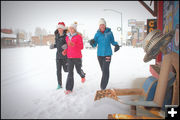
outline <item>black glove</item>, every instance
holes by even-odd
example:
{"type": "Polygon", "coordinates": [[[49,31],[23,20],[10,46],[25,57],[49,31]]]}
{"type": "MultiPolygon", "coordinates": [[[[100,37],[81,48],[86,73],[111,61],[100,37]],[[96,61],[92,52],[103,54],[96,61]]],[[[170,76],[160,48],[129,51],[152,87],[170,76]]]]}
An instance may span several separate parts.
{"type": "Polygon", "coordinates": [[[91,39],[90,41],[90,45],[93,46],[94,43],[95,45],[95,43],[94,39],[91,39]]]}
{"type": "Polygon", "coordinates": [[[117,45],[115,45],[114,52],[117,52],[121,46],[117,45]]]}
{"type": "Polygon", "coordinates": [[[54,48],[54,44],[51,44],[50,47],[50,49],[53,49],[54,48]]]}

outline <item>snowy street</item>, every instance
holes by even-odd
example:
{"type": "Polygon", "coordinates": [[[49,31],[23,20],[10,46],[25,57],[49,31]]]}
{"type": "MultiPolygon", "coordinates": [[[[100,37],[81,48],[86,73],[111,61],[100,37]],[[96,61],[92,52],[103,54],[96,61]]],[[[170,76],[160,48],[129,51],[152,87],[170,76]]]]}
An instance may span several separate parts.
{"type": "MultiPolygon", "coordinates": [[[[117,113],[128,114],[131,107],[117,102],[111,99],[107,98],[94,102],[94,98],[96,91],[100,89],[101,72],[99,64],[97,58],[97,49],[82,49],[83,55],[82,62],[83,66],[82,68],[86,74],[86,82],[83,84],[80,77],[74,69],[74,79],[75,77],[73,93],[65,96],[64,92],[66,83],[67,73],[62,72],[62,79],[63,89],[56,90],[57,85],[56,68],[56,49],[50,50],[48,46],[44,46],[46,47],[18,48],[1,49],[1,112],[2,118],[13,118],[17,119],[22,118],[29,118],[36,119],[40,118],[45,119],[45,118],[49,119],[76,118],[99,118],[106,119],[109,114],[117,113]]],[[[151,76],[149,69],[149,65],[156,62],[153,60],[147,63],[144,63],[143,60],[145,54],[143,48],[137,48],[122,46],[118,52],[113,53],[112,60],[110,66],[110,77],[107,89],[116,88],[141,88],[144,82],[147,77],[151,76]]],[[[113,45],[112,47],[113,51],[114,49],[113,45]]]]}

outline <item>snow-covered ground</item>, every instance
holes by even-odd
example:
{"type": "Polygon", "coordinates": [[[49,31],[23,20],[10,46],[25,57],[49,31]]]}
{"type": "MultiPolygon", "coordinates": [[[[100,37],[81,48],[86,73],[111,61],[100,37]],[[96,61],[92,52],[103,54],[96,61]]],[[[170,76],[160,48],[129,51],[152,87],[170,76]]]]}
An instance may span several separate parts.
{"type": "MultiPolygon", "coordinates": [[[[100,89],[101,71],[97,59],[96,49],[89,50],[85,49],[83,51],[83,69],[86,73],[86,82],[82,85],[80,76],[75,72],[75,80],[73,92],[72,94],[66,95],[64,93],[67,74],[63,72],[63,89],[56,90],[57,85],[56,70],[56,63],[55,59],[56,53],[56,49],[50,50],[49,47],[36,47],[32,48],[21,48],[1,49],[1,114],[2,118],[70,118],[107,118],[108,114],[116,113],[129,114],[130,107],[126,105],[118,103],[111,99],[107,98],[94,102],[94,98],[96,91],[100,89]]],[[[154,63],[154,59],[150,62],[146,63],[143,62],[143,58],[145,54],[142,48],[122,47],[119,51],[113,54],[112,61],[110,67],[110,79],[107,88],[140,88],[147,77],[151,75],[149,71],[149,65],[154,63]]],[[[122,99],[128,99],[123,97],[122,97],[122,99]]]]}

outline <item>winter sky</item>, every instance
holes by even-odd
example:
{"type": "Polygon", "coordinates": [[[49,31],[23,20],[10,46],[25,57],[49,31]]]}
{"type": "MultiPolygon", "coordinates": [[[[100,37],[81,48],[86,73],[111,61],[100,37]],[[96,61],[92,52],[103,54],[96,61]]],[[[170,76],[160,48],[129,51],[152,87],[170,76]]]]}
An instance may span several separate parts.
{"type": "MultiPolygon", "coordinates": [[[[27,32],[34,34],[35,28],[38,27],[45,28],[48,33],[53,33],[56,28],[57,23],[60,21],[64,21],[67,26],[76,21],[78,22],[78,31],[83,32],[84,31],[86,35],[90,38],[94,37],[94,35],[98,28],[98,22],[100,18],[105,18],[107,26],[111,28],[114,34],[115,38],[120,35],[120,32],[117,32],[117,27],[121,27],[121,15],[115,12],[111,11],[104,11],[104,9],[112,9],[117,11],[122,12],[123,20],[123,35],[124,39],[128,30],[128,19],[135,19],[139,21],[145,21],[148,19],[155,18],[137,1],[1,1],[1,28],[23,29],[27,32]]],[[[149,5],[150,1],[145,2],[149,5]]]]}

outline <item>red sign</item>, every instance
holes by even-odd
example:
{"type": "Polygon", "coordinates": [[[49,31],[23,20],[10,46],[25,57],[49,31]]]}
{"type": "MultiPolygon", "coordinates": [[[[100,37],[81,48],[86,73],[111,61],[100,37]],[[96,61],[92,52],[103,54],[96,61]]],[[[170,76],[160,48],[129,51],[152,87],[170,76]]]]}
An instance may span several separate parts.
{"type": "Polygon", "coordinates": [[[1,29],[1,31],[2,33],[11,34],[13,33],[11,29],[1,29]]]}

